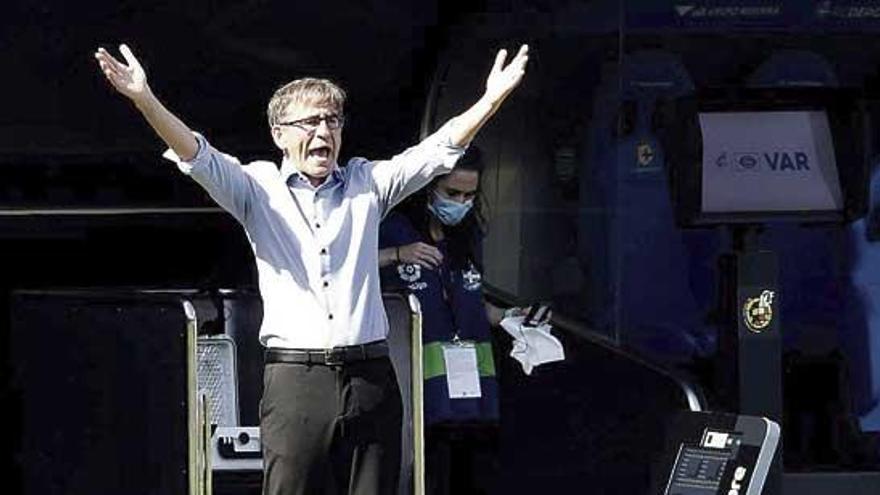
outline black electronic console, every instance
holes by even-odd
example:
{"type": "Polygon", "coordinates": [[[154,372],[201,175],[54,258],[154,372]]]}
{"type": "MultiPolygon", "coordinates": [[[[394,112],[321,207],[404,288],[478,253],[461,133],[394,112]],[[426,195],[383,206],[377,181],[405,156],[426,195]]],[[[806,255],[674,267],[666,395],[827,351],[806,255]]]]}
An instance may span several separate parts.
{"type": "Polygon", "coordinates": [[[777,423],[762,417],[737,415],[724,413],[684,412],[674,418],[667,431],[665,450],[660,460],[655,464],[651,495],[758,495],[762,493],[763,487],[780,438],[780,428],[777,423]]]}

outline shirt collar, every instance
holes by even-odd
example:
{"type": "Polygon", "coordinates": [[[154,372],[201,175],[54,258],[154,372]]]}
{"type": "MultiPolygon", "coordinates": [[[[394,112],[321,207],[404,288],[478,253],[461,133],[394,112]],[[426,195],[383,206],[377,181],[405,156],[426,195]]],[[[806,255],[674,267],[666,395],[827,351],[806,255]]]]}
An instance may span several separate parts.
{"type": "MultiPolygon", "coordinates": [[[[303,184],[309,187],[312,187],[310,182],[307,176],[297,169],[295,165],[288,159],[284,158],[281,165],[281,177],[289,187],[297,183],[303,184]]],[[[335,184],[344,182],[344,176],[337,162],[330,174],[323,183],[314,189],[318,189],[324,187],[329,187],[335,184]]]]}

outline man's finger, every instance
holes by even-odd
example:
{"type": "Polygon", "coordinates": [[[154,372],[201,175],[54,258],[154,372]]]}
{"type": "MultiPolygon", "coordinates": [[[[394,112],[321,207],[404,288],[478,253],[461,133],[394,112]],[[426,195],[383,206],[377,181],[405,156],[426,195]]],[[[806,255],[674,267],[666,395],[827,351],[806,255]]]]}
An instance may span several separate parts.
{"type": "Polygon", "coordinates": [[[528,61],[528,45],[523,44],[520,48],[517,54],[511,62],[508,67],[509,68],[514,67],[518,70],[524,70],[525,66],[528,61]]]}
{"type": "Polygon", "coordinates": [[[106,67],[108,69],[116,69],[116,64],[118,64],[107,52],[102,49],[95,53],[95,58],[102,67],[106,67]]]}
{"type": "Polygon", "coordinates": [[[100,61],[102,60],[115,69],[119,71],[124,70],[125,66],[103,48],[99,48],[99,50],[96,55],[100,61]]]}
{"type": "Polygon", "coordinates": [[[99,60],[99,64],[103,72],[108,75],[113,75],[118,76],[122,74],[120,70],[110,63],[105,60],[99,60]]]}
{"type": "Polygon", "coordinates": [[[125,44],[120,44],[120,51],[128,64],[130,68],[135,68],[140,69],[140,65],[137,59],[134,55],[130,48],[125,44]]]}
{"type": "Polygon", "coordinates": [[[111,65],[104,61],[99,61],[99,65],[102,72],[112,83],[121,76],[111,65]]]}
{"type": "Polygon", "coordinates": [[[506,59],[507,53],[506,49],[500,49],[497,54],[492,68],[491,73],[497,73],[501,71],[503,67],[505,59],[506,59]]]}

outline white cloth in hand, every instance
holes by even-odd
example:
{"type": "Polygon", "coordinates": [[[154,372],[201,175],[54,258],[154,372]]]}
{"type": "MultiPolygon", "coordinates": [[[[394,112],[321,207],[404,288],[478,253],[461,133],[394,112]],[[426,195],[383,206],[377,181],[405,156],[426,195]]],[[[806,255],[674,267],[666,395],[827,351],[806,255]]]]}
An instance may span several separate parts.
{"type": "Polygon", "coordinates": [[[500,323],[503,329],[514,338],[513,347],[510,356],[520,362],[526,375],[530,375],[533,368],[538,365],[544,363],[564,360],[564,350],[560,341],[550,333],[551,325],[547,322],[537,326],[522,326],[524,316],[510,316],[503,319],[500,323]]]}

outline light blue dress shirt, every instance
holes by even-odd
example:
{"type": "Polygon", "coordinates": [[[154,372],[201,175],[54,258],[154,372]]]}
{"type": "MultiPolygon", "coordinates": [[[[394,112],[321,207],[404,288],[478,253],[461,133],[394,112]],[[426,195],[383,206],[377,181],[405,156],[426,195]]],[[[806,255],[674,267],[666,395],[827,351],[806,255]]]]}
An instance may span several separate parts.
{"type": "Polygon", "coordinates": [[[218,151],[197,133],[199,150],[191,161],[182,161],[170,150],[163,155],[177,164],[180,170],[198,182],[220,206],[233,215],[244,228],[255,257],[264,312],[259,341],[266,347],[318,349],[366,343],[386,338],[388,325],[381,296],[378,266],[378,233],[380,221],[391,208],[407,196],[428,184],[436,176],[449,173],[466,148],[451,144],[448,124],[425,140],[388,160],[373,161],[353,157],[345,167],[337,167],[319,187],[314,187],[285,159],[280,167],[269,161],[256,161],[243,166],[237,158],[218,151]]]}

